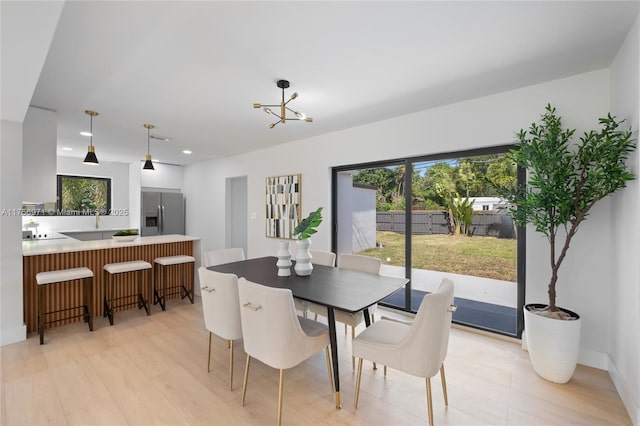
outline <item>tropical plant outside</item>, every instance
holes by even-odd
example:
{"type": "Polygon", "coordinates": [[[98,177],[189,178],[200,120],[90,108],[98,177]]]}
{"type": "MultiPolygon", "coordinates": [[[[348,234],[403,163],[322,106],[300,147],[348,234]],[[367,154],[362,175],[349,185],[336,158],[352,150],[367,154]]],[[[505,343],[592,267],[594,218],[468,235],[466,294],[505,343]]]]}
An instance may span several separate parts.
{"type": "Polygon", "coordinates": [[[67,212],[78,212],[78,214],[93,214],[97,211],[106,212],[108,208],[108,179],[84,178],[73,176],[59,176],[61,183],[61,209],[67,212]]]}

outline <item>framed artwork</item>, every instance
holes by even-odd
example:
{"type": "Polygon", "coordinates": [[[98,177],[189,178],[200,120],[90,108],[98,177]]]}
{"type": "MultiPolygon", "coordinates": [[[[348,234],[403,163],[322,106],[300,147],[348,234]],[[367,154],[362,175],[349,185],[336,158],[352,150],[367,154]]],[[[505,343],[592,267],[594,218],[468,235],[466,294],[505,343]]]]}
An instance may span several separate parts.
{"type": "Polygon", "coordinates": [[[300,220],[301,208],[301,174],[295,174],[291,175],[275,176],[266,178],[266,237],[282,239],[293,239],[293,232],[300,220]]]}

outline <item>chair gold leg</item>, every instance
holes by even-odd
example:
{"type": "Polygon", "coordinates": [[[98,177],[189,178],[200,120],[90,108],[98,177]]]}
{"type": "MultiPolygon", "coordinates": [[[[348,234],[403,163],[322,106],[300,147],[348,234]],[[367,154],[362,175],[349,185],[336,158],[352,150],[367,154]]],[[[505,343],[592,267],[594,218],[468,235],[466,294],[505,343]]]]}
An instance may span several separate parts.
{"type": "Polygon", "coordinates": [[[344,327],[345,331],[345,335],[346,335],[348,330],[347,329],[347,325],[345,322],[344,327]]]}
{"type": "Polygon", "coordinates": [[[208,355],[208,364],[207,371],[210,372],[210,368],[211,352],[212,334],[213,333],[209,332],[209,336],[208,355]]]}
{"type": "Polygon", "coordinates": [[[279,387],[278,402],[278,426],[282,425],[281,424],[282,416],[282,409],[283,389],[283,369],[280,369],[279,387]]]}
{"type": "Polygon", "coordinates": [[[243,385],[243,389],[242,394],[241,405],[244,406],[245,402],[246,390],[247,386],[249,369],[250,365],[250,357],[251,356],[247,355],[243,385]]]}
{"type": "Polygon", "coordinates": [[[433,414],[432,399],[431,384],[430,379],[428,376],[426,379],[427,400],[427,404],[429,421],[429,426],[433,426],[433,414]]]}
{"type": "Polygon", "coordinates": [[[440,369],[441,380],[442,384],[445,406],[448,406],[448,400],[446,384],[444,365],[442,365],[440,369]]]}
{"type": "Polygon", "coordinates": [[[332,367],[329,350],[329,346],[326,346],[325,349],[326,358],[330,384],[331,392],[334,393],[335,389],[333,380],[332,367]]]}
{"type": "Polygon", "coordinates": [[[359,357],[357,376],[355,393],[354,404],[354,410],[357,410],[359,398],[360,385],[362,368],[363,359],[359,357]]]}
{"type": "MultiPolygon", "coordinates": [[[[351,327],[352,333],[352,343],[355,338],[355,327],[353,326],[351,327]]],[[[355,370],[355,358],[352,354],[352,370],[355,370]]],[[[345,326],[346,328],[346,325],[345,326]]]]}
{"type": "Polygon", "coordinates": [[[233,340],[228,340],[229,350],[229,389],[232,390],[233,382],[233,340]]]}

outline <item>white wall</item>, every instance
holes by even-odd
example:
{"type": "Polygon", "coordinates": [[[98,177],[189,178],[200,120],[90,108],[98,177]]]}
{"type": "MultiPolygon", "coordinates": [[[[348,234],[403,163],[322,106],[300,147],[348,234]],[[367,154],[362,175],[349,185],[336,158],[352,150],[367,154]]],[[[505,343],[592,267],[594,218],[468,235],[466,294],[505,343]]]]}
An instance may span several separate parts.
{"type": "MultiPolygon", "coordinates": [[[[334,166],[507,144],[514,142],[514,132],[538,120],[548,102],[556,106],[567,127],[576,128],[578,134],[597,126],[598,118],[609,112],[609,70],[601,70],[575,76],[361,126],[238,156],[189,166],[185,172],[185,192],[191,201],[187,209],[187,234],[202,236],[204,248],[221,248],[224,241],[224,205],[217,200],[224,200],[225,177],[247,174],[248,178],[249,214],[256,212],[256,219],[248,219],[249,250],[252,257],[276,254],[277,242],[264,237],[264,177],[294,173],[302,173],[302,210],[306,212],[318,206],[325,206],[325,219],[313,239],[314,249],[330,249],[330,168],[334,166]],[[308,161],[309,151],[313,149],[313,161],[308,161]]],[[[610,281],[613,272],[611,258],[612,240],[606,226],[610,220],[610,208],[606,202],[596,208],[577,236],[560,273],[557,304],[579,312],[583,319],[581,363],[607,368],[607,356],[611,347],[611,329],[613,301],[611,293],[602,291],[602,283],[610,281]]],[[[549,275],[547,242],[528,230],[527,263],[527,302],[546,301],[546,285],[549,275]]]]}
{"type": "MultiPolygon", "coordinates": [[[[640,225],[638,212],[640,211],[640,183],[637,178],[625,189],[614,195],[611,202],[612,208],[611,233],[613,237],[613,272],[612,279],[603,285],[600,293],[612,292],[613,304],[612,319],[609,331],[611,339],[609,372],[635,425],[640,424],[640,264],[640,225]]],[[[619,51],[611,67],[611,108],[613,114],[628,121],[625,125],[629,125],[636,131],[635,136],[637,142],[640,125],[640,16],[619,51]]],[[[633,172],[637,177],[640,173],[640,152],[636,149],[628,163],[633,172]]]]}
{"type": "Polygon", "coordinates": [[[0,346],[26,339],[26,328],[23,322],[22,252],[21,219],[18,213],[21,207],[22,197],[22,187],[19,183],[22,175],[21,167],[22,163],[22,124],[3,120],[0,124],[0,137],[2,141],[0,145],[0,208],[2,212],[0,219],[0,346]]]}

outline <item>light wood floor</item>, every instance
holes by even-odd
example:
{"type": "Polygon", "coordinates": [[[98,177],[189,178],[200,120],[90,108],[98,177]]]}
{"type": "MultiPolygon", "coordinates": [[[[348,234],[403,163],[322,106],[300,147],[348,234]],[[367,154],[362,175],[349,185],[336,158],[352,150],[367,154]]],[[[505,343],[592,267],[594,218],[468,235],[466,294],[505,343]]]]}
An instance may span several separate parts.
{"type": "MultiPolygon", "coordinates": [[[[199,298],[193,306],[186,301],[169,301],[166,313],[155,306],[150,317],[136,310],[116,314],[114,326],[110,327],[106,319],[96,318],[93,333],[82,323],[49,329],[45,335],[45,345],[40,346],[36,333],[26,341],[0,348],[1,364],[1,395],[0,416],[2,425],[123,425],[127,424],[152,425],[276,424],[277,415],[278,372],[256,361],[252,361],[246,405],[240,406],[245,357],[241,343],[236,343],[234,389],[228,390],[228,355],[226,342],[215,337],[211,373],[206,371],[208,333],[204,327],[199,298]]],[[[515,343],[454,328],[451,334],[448,358],[445,362],[450,406],[444,407],[439,377],[433,380],[435,425],[565,425],[632,424],[606,372],[579,366],[573,379],[566,385],[556,385],[539,378],[532,370],[526,353],[515,343]]],[[[337,410],[329,387],[324,352],[320,353],[303,364],[285,372],[283,423],[311,425],[333,424],[380,425],[427,424],[427,416],[424,380],[393,370],[384,379],[382,368],[374,371],[370,363],[364,364],[359,409],[353,410],[354,374],[351,368],[350,337],[344,336],[342,327],[338,327],[341,388],[343,410],[337,410]]]]}

